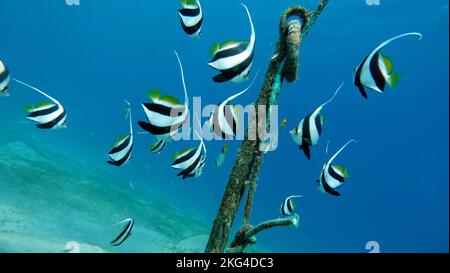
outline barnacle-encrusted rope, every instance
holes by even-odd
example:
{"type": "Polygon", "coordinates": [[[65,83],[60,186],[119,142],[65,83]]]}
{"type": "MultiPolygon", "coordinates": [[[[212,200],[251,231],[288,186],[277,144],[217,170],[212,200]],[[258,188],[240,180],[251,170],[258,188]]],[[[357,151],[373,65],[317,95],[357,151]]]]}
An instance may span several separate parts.
{"type": "MultiPolygon", "coordinates": [[[[263,160],[264,153],[259,150],[261,141],[258,135],[258,128],[266,128],[270,122],[270,113],[263,119],[259,119],[255,122],[250,124],[243,142],[238,152],[238,156],[233,167],[215,220],[212,229],[205,251],[209,253],[224,253],[230,231],[241,201],[247,188],[248,189],[244,215],[244,225],[240,228],[227,252],[243,252],[247,246],[256,242],[255,234],[268,228],[276,226],[298,225],[298,215],[287,218],[283,218],[267,221],[255,227],[249,225],[253,201],[260,170],[263,160]],[[256,139],[248,138],[252,135],[257,135],[256,139]]],[[[275,53],[271,59],[261,90],[255,103],[257,114],[262,106],[269,110],[271,105],[277,105],[278,96],[283,80],[290,82],[297,80],[298,60],[301,43],[308,33],[327,4],[330,0],[322,0],[316,9],[310,14],[305,8],[298,6],[293,6],[287,9],[282,15],[280,23],[280,36],[275,53]]]]}

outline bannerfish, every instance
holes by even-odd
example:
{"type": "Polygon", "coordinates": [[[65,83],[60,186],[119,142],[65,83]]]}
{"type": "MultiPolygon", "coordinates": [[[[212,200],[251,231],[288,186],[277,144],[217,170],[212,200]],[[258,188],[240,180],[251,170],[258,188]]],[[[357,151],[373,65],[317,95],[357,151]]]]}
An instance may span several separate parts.
{"type": "Polygon", "coordinates": [[[167,140],[161,139],[150,145],[150,148],[151,152],[158,154],[163,150],[167,143],[167,140]]]}
{"type": "Polygon", "coordinates": [[[125,223],[125,224],[119,233],[110,243],[111,246],[119,246],[132,235],[132,230],[134,226],[134,219],[132,218],[128,218],[112,226],[120,225],[125,223]]]}
{"type": "Polygon", "coordinates": [[[158,140],[167,140],[171,139],[173,135],[177,133],[179,128],[186,122],[189,111],[189,101],[185,83],[183,68],[178,53],[174,51],[178,61],[180,68],[185,97],[185,102],[183,106],[177,99],[171,96],[161,96],[159,90],[154,90],[149,93],[149,96],[153,103],[142,103],[148,122],[140,121],[138,123],[142,129],[156,136],[158,140]]]}
{"type": "Polygon", "coordinates": [[[237,107],[233,106],[230,102],[234,99],[238,97],[243,94],[251,88],[256,79],[257,74],[252,82],[247,88],[240,92],[228,98],[221,103],[216,107],[214,111],[210,116],[208,120],[207,125],[209,128],[210,132],[214,133],[218,137],[225,139],[229,139],[235,136],[237,131],[239,113],[237,107]]]}
{"type": "Polygon", "coordinates": [[[222,149],[217,158],[215,162],[216,167],[221,167],[223,164],[225,160],[226,155],[228,150],[228,145],[225,144],[222,149]]]}
{"type": "Polygon", "coordinates": [[[9,95],[8,90],[9,85],[11,80],[10,73],[7,67],[3,61],[1,59],[0,62],[0,95],[7,96],[9,95]]]}
{"type": "Polygon", "coordinates": [[[129,117],[130,135],[124,135],[120,136],[118,140],[114,143],[112,149],[108,154],[110,160],[106,162],[112,165],[120,167],[127,163],[130,160],[132,152],[134,138],[132,122],[131,110],[130,103],[125,100],[128,106],[129,111],[125,111],[125,117],[129,117]]]}
{"type": "Polygon", "coordinates": [[[60,102],[54,98],[50,96],[44,92],[28,84],[23,82],[16,79],[12,79],[19,83],[36,91],[42,95],[48,98],[53,103],[45,102],[41,102],[35,105],[29,104],[25,106],[25,110],[28,114],[27,118],[37,123],[35,127],[42,129],[52,129],[67,128],[66,124],[67,116],[64,108],[60,102]]]}
{"type": "Polygon", "coordinates": [[[184,31],[188,36],[197,38],[201,35],[203,20],[203,11],[199,0],[181,0],[181,5],[182,3],[183,8],[178,11],[180,19],[181,25],[184,31]]]}
{"type": "Polygon", "coordinates": [[[361,64],[356,68],[354,70],[354,83],[358,88],[364,98],[368,98],[366,87],[379,93],[383,93],[387,82],[391,88],[395,87],[401,74],[397,73],[393,74],[393,63],[391,59],[381,53],[381,49],[393,41],[406,36],[419,36],[419,41],[422,37],[422,34],[415,32],[407,33],[396,36],[385,41],[368,54],[361,64]]]}
{"type": "Polygon", "coordinates": [[[203,140],[202,136],[199,135],[196,130],[194,130],[195,134],[200,138],[200,143],[197,148],[193,148],[187,149],[182,150],[181,154],[175,153],[174,158],[174,162],[171,167],[176,169],[180,169],[182,171],[177,175],[182,177],[182,179],[197,177],[201,176],[206,160],[206,147],[203,140]]]}
{"type": "Polygon", "coordinates": [[[250,23],[251,29],[251,34],[250,41],[230,41],[221,45],[217,43],[213,47],[210,53],[213,58],[211,62],[207,65],[217,70],[221,73],[213,77],[214,81],[219,83],[229,81],[236,82],[238,83],[247,80],[252,66],[254,54],[255,42],[256,40],[254,28],[250,13],[246,5],[242,4],[245,9],[246,9],[250,23]]]}
{"type": "Polygon", "coordinates": [[[326,102],[322,104],[313,112],[300,121],[298,125],[294,129],[290,131],[291,136],[294,141],[304,153],[309,160],[311,157],[310,150],[310,146],[314,146],[318,144],[323,128],[324,117],[321,112],[324,106],[330,103],[335,98],[339,91],[342,87],[344,83],[342,83],[331,98],[326,102]]]}
{"type": "Polygon", "coordinates": [[[288,216],[293,214],[296,207],[296,205],[293,199],[303,197],[300,195],[292,195],[294,196],[290,196],[285,199],[280,208],[280,211],[283,216],[288,216]]]}
{"type": "Polygon", "coordinates": [[[353,142],[357,141],[353,139],[349,141],[335,154],[325,163],[320,174],[320,178],[315,182],[319,184],[318,189],[324,193],[328,193],[334,196],[341,196],[341,194],[335,190],[343,185],[346,180],[349,176],[348,171],[344,167],[337,165],[332,165],[333,161],[346,147],[348,145],[353,142]]]}

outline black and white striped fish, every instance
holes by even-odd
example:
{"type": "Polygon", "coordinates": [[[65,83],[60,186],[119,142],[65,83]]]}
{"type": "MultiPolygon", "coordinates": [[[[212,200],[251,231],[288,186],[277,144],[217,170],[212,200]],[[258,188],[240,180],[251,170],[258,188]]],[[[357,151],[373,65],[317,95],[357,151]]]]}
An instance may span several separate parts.
{"type": "Polygon", "coordinates": [[[53,103],[46,102],[42,102],[35,105],[29,104],[25,106],[25,110],[28,114],[27,118],[35,122],[37,128],[44,129],[52,129],[67,128],[66,124],[67,116],[64,108],[59,101],[50,96],[44,92],[28,84],[23,82],[16,79],[12,79],[19,83],[36,91],[42,95],[48,98],[53,103]]]}
{"type": "Polygon", "coordinates": [[[216,44],[211,52],[213,59],[208,65],[221,72],[212,79],[216,82],[224,82],[228,81],[237,82],[241,82],[247,80],[252,66],[254,54],[255,42],[256,40],[254,28],[251,16],[247,6],[243,5],[247,12],[251,27],[251,34],[250,41],[232,41],[225,43],[222,45],[216,44]]]}
{"type": "Polygon", "coordinates": [[[167,143],[167,140],[162,139],[155,142],[156,143],[151,144],[150,148],[151,152],[158,154],[163,150],[167,143]]]}
{"type": "Polygon", "coordinates": [[[384,92],[386,82],[391,87],[395,87],[398,81],[400,75],[399,73],[393,74],[393,63],[389,58],[381,53],[381,49],[393,41],[406,36],[419,36],[419,41],[422,37],[421,33],[413,32],[399,35],[385,41],[368,54],[361,64],[354,70],[354,83],[358,88],[364,98],[368,98],[366,87],[380,93],[384,92]]]}
{"type": "Polygon", "coordinates": [[[152,100],[152,103],[144,103],[143,106],[148,122],[140,121],[138,123],[142,129],[156,136],[158,140],[167,140],[171,139],[173,135],[177,133],[179,128],[186,122],[189,111],[189,101],[184,78],[184,74],[182,65],[177,52],[175,51],[176,56],[178,60],[181,72],[181,77],[185,95],[185,101],[184,105],[179,103],[176,98],[169,96],[165,96],[161,97],[158,90],[150,93],[149,96],[152,100]]]}
{"type": "Polygon", "coordinates": [[[8,88],[11,80],[10,73],[5,63],[0,60],[0,95],[8,96],[8,88]]]}
{"type": "Polygon", "coordinates": [[[119,246],[132,235],[132,231],[134,226],[134,219],[132,218],[128,218],[112,226],[120,225],[125,223],[125,224],[119,233],[110,243],[111,246],[119,246]]]}
{"type": "Polygon", "coordinates": [[[204,143],[203,139],[194,129],[194,131],[200,139],[200,143],[198,147],[184,150],[180,154],[176,153],[174,157],[174,162],[171,167],[176,169],[180,169],[182,171],[177,175],[182,177],[183,179],[197,177],[201,176],[206,160],[206,147],[204,143]]]}
{"type": "Polygon", "coordinates": [[[298,198],[303,197],[300,195],[292,195],[294,196],[290,196],[285,199],[280,208],[280,211],[283,216],[288,216],[293,214],[296,207],[296,205],[294,201],[293,200],[294,198],[298,198]]]}
{"type": "Polygon", "coordinates": [[[256,79],[257,74],[252,82],[247,88],[240,92],[228,98],[221,103],[216,108],[209,118],[207,123],[210,131],[220,138],[225,139],[230,139],[236,135],[237,128],[239,120],[238,119],[239,115],[238,111],[236,107],[230,104],[231,101],[236,98],[243,94],[251,88],[256,79]]]}
{"type": "Polygon", "coordinates": [[[199,0],[181,0],[181,5],[182,3],[183,8],[178,11],[180,19],[181,25],[184,31],[188,36],[197,38],[201,35],[203,20],[203,11],[199,0]]]}
{"type": "Polygon", "coordinates": [[[130,104],[128,101],[124,101],[128,104],[128,109],[125,114],[130,116],[129,117],[130,135],[124,135],[120,136],[118,140],[113,144],[113,148],[108,154],[110,160],[106,162],[112,165],[120,167],[127,163],[130,159],[132,154],[132,150],[134,142],[134,136],[132,122],[132,118],[130,104]]]}
{"type": "Polygon", "coordinates": [[[319,185],[318,189],[324,193],[328,193],[335,196],[340,196],[341,194],[335,190],[344,184],[346,180],[349,176],[348,171],[344,167],[336,165],[332,165],[333,161],[346,147],[348,145],[353,142],[357,141],[353,139],[349,141],[336,153],[325,163],[320,174],[320,178],[316,181],[319,185]]]}
{"type": "Polygon", "coordinates": [[[296,128],[290,131],[291,136],[294,141],[304,153],[307,158],[310,159],[310,146],[314,146],[318,144],[321,134],[322,134],[324,117],[321,112],[324,106],[328,104],[335,98],[339,91],[342,87],[344,83],[343,82],[335,92],[332,98],[327,101],[319,106],[316,110],[300,121],[296,128]]]}

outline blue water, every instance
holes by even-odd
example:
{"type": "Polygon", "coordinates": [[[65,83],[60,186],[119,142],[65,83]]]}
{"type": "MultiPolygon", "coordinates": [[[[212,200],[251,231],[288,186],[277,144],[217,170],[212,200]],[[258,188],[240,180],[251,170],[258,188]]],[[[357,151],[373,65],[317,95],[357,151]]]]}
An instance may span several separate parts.
{"type": "MultiPolygon", "coordinates": [[[[305,196],[297,202],[301,223],[299,228],[276,228],[258,235],[258,247],[275,252],[366,252],[367,241],[378,241],[382,252],[447,252],[449,244],[448,107],[449,72],[448,53],[448,1],[380,0],[380,6],[367,6],[364,0],[331,1],[302,45],[299,78],[295,83],[283,85],[279,103],[280,119],[286,117],[289,122],[281,135],[279,148],[265,157],[252,215],[253,224],[279,216],[279,206],[286,195],[299,194],[305,196]],[[424,39],[404,38],[389,45],[384,52],[393,59],[396,69],[403,74],[399,86],[380,95],[369,91],[369,100],[364,100],[352,83],[352,71],[375,46],[392,36],[411,31],[421,32],[424,39]],[[307,161],[287,132],[301,119],[329,97],[343,80],[345,84],[341,94],[323,111],[326,117],[324,133],[318,146],[312,149],[312,161],[307,161]],[[352,178],[339,190],[343,196],[339,198],[319,193],[314,182],[318,177],[325,158],[325,145],[330,138],[330,151],[334,152],[350,138],[359,139],[339,156],[337,162],[348,168],[352,178]]],[[[240,142],[229,142],[228,158],[223,167],[218,170],[213,163],[224,142],[207,142],[209,160],[201,177],[182,182],[170,167],[172,153],[186,146],[197,146],[197,141],[171,143],[160,156],[150,154],[148,146],[155,139],[150,136],[137,136],[132,161],[121,169],[106,165],[106,154],[117,136],[128,131],[128,124],[121,114],[124,97],[132,103],[135,120],[146,120],[140,104],[146,100],[147,90],[157,87],[182,99],[183,93],[173,49],[178,51],[183,62],[190,96],[201,96],[204,104],[217,103],[246,87],[248,83],[215,84],[210,78],[217,73],[207,66],[209,49],[212,43],[232,39],[247,40],[250,32],[246,15],[239,1],[202,1],[205,17],[201,39],[190,39],[181,29],[177,13],[180,1],[111,0],[81,1],[81,6],[67,6],[64,0],[51,1],[1,0],[0,11],[3,25],[0,43],[0,57],[8,66],[13,76],[46,90],[63,103],[69,115],[68,128],[56,131],[40,131],[24,120],[23,105],[43,99],[33,91],[11,83],[11,97],[0,99],[0,128],[22,135],[32,135],[38,144],[105,168],[128,181],[135,181],[174,206],[188,210],[212,225],[240,142]]],[[[260,68],[261,73],[252,89],[236,101],[244,105],[251,103],[259,92],[264,73],[278,38],[279,14],[290,5],[305,2],[306,7],[313,8],[319,1],[274,1],[246,0],[256,28],[257,47],[251,77],[260,68]]],[[[237,218],[234,230],[242,222],[242,212],[237,218]]]]}

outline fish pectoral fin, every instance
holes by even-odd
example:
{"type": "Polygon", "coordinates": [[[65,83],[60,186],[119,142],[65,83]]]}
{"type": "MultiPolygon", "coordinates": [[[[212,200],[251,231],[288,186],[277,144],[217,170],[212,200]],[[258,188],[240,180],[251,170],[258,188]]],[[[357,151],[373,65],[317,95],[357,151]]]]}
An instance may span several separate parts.
{"type": "Polygon", "coordinates": [[[386,80],[388,84],[391,88],[395,88],[396,87],[401,76],[401,74],[399,73],[395,73],[397,74],[393,74],[389,76],[387,80],[386,80]]]}

